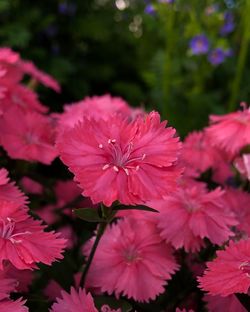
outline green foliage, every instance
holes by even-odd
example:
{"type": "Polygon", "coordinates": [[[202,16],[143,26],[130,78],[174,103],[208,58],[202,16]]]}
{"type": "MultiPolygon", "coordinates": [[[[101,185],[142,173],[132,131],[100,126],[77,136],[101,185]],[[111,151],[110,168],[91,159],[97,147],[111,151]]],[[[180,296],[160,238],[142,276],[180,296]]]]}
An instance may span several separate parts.
{"type": "Polygon", "coordinates": [[[0,38],[2,45],[7,45],[21,52],[23,57],[33,60],[36,64],[56,77],[62,85],[63,91],[61,95],[51,97],[51,93],[42,89],[42,99],[54,110],[61,111],[63,104],[81,99],[87,95],[109,93],[122,96],[134,106],[143,105],[149,110],[156,109],[176,127],[181,135],[185,135],[188,131],[202,127],[207,122],[208,113],[222,113],[228,111],[228,105],[232,109],[237,107],[240,100],[249,100],[248,47],[248,8],[247,1],[234,1],[227,7],[228,1],[219,1],[177,0],[172,4],[153,2],[155,14],[151,15],[144,13],[145,1],[139,0],[121,1],[125,7],[116,6],[117,1],[106,0],[66,1],[45,1],[15,0],[10,1],[0,0],[0,38]],[[232,49],[233,55],[220,65],[214,66],[209,63],[206,55],[192,55],[189,49],[189,42],[192,37],[202,33],[209,38],[211,48],[232,49]],[[230,12],[234,15],[235,29],[224,37],[220,33],[220,29],[224,22],[224,11],[230,12]],[[70,12],[62,12],[60,6],[65,3],[72,4],[74,9],[70,12]],[[237,23],[242,17],[242,23],[237,23]]]}

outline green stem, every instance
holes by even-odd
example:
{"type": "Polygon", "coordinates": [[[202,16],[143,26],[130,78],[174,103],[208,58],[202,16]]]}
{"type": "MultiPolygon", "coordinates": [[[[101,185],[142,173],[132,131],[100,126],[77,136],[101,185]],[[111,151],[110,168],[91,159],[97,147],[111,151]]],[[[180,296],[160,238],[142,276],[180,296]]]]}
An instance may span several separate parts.
{"type": "Polygon", "coordinates": [[[245,2],[245,6],[243,6],[243,28],[244,26],[243,33],[238,60],[237,64],[236,73],[232,86],[231,96],[229,102],[228,110],[233,111],[237,105],[237,101],[240,87],[244,70],[247,57],[248,47],[249,47],[250,29],[250,21],[249,17],[250,9],[250,1],[246,0],[245,2]]]}
{"type": "Polygon", "coordinates": [[[97,233],[94,244],[93,245],[89,256],[81,277],[80,283],[80,287],[82,287],[82,289],[85,285],[87,274],[89,270],[89,268],[91,264],[97,248],[101,238],[104,233],[108,223],[103,222],[101,223],[100,223],[98,228],[97,233]]]}

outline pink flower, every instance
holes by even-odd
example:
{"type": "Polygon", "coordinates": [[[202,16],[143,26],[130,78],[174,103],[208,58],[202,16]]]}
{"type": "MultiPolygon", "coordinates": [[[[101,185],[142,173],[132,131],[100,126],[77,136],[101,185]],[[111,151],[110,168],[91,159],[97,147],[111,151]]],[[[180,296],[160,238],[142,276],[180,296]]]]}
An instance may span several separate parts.
{"type": "Polygon", "coordinates": [[[53,126],[49,118],[40,114],[33,112],[24,113],[16,107],[11,107],[4,115],[3,120],[0,125],[1,137],[1,143],[11,158],[18,159],[23,159],[29,161],[38,161],[47,164],[51,163],[57,155],[57,153],[54,147],[54,136],[55,134],[53,126]]]}
{"type": "Polygon", "coordinates": [[[78,122],[82,120],[84,116],[86,117],[93,118],[97,120],[101,119],[108,120],[109,117],[115,113],[121,113],[124,117],[128,117],[132,114],[133,110],[129,106],[122,98],[117,97],[113,97],[108,94],[100,96],[87,97],[83,100],[79,102],[64,106],[64,113],[59,115],[58,114],[59,122],[59,126],[62,128],[73,128],[78,122]]]}
{"type": "Polygon", "coordinates": [[[250,236],[250,194],[246,192],[244,192],[239,189],[238,189],[229,188],[225,190],[225,193],[223,197],[225,201],[225,207],[229,210],[233,211],[239,223],[237,226],[238,229],[249,236],[250,236]]]}
{"type": "Polygon", "coordinates": [[[225,115],[219,116],[212,115],[210,118],[212,125],[206,129],[206,132],[210,138],[213,144],[226,151],[229,155],[233,156],[237,155],[242,148],[250,143],[250,110],[244,106],[243,111],[239,111],[225,115]]]}
{"type": "Polygon", "coordinates": [[[143,203],[149,200],[160,198],[174,190],[176,186],[176,179],[180,176],[181,170],[176,167],[177,156],[180,148],[180,144],[178,138],[174,137],[176,131],[172,128],[165,128],[166,122],[160,122],[160,117],[158,113],[152,112],[147,116],[145,120],[141,117],[130,123],[122,117],[118,115],[111,116],[108,121],[100,120],[99,121],[84,119],[82,123],[77,124],[74,128],[67,131],[59,138],[57,146],[63,161],[75,175],[75,180],[80,183],[83,190],[83,195],[91,198],[94,204],[101,202],[108,206],[117,200],[124,204],[134,204],[143,203]]]}
{"type": "Polygon", "coordinates": [[[0,201],[0,243],[1,247],[0,252],[0,269],[3,270],[3,262],[6,260],[10,261],[16,268],[21,270],[26,269],[31,269],[36,268],[36,263],[40,262],[49,265],[57,259],[63,259],[62,252],[65,245],[65,240],[58,238],[59,234],[52,232],[44,232],[44,228],[39,221],[34,220],[28,216],[26,208],[12,202],[0,201]]]}
{"type": "Polygon", "coordinates": [[[15,289],[19,292],[28,292],[28,289],[30,285],[32,282],[33,276],[33,272],[29,270],[19,270],[14,267],[11,263],[6,263],[4,266],[3,271],[0,271],[0,280],[5,278],[7,279],[11,279],[16,282],[16,286],[15,289]]]}
{"type": "Polygon", "coordinates": [[[0,282],[0,301],[9,297],[10,292],[14,291],[17,285],[17,283],[15,279],[8,279],[1,277],[0,282]]]}
{"type": "Polygon", "coordinates": [[[201,173],[211,168],[221,160],[221,156],[218,149],[212,146],[204,132],[200,131],[198,132],[194,131],[187,136],[184,142],[181,156],[183,160],[187,165],[188,168],[190,166],[195,169],[200,173],[201,173]]]}
{"type": "Polygon", "coordinates": [[[0,105],[1,113],[0,115],[7,111],[10,107],[15,106],[19,108],[23,111],[26,112],[31,111],[29,112],[35,111],[39,113],[46,113],[49,109],[41,103],[40,102],[36,93],[30,89],[25,86],[18,84],[11,85],[0,82],[3,89],[4,88],[5,88],[4,95],[1,101],[0,105]]]}
{"type": "Polygon", "coordinates": [[[200,283],[200,287],[205,291],[209,292],[209,294],[214,295],[227,296],[236,293],[243,293],[247,294],[250,284],[250,239],[246,240],[241,240],[237,242],[230,241],[229,246],[224,250],[217,251],[217,258],[212,261],[207,263],[207,269],[205,272],[204,276],[197,278],[200,283]]]}
{"type": "Polygon", "coordinates": [[[10,301],[9,298],[10,292],[14,291],[17,285],[16,281],[12,279],[7,279],[1,278],[0,281],[0,311],[11,312],[28,312],[28,308],[22,305],[26,302],[24,301],[20,301],[22,300],[21,298],[15,301],[10,301]]]}
{"type": "Polygon", "coordinates": [[[5,169],[3,168],[1,169],[0,170],[0,201],[10,201],[16,203],[17,205],[24,206],[28,203],[28,198],[16,187],[14,182],[9,182],[8,173],[9,172],[5,169]]]}
{"type": "Polygon", "coordinates": [[[205,295],[205,301],[207,302],[207,306],[209,310],[209,312],[221,312],[225,310],[225,306],[227,312],[247,312],[247,310],[243,307],[239,301],[235,296],[236,295],[230,295],[226,297],[217,296],[205,295]]]}
{"type": "Polygon", "coordinates": [[[31,75],[32,77],[46,86],[60,93],[60,86],[56,80],[49,75],[38,69],[32,62],[21,60],[20,55],[8,48],[0,48],[0,74],[1,72],[5,82],[16,83],[20,82],[24,75],[25,74],[31,75]]]}
{"type": "Polygon", "coordinates": [[[21,297],[20,299],[19,299],[15,301],[5,300],[0,302],[0,311],[9,312],[27,312],[29,311],[27,307],[24,306],[24,305],[26,301],[22,301],[21,297]]]}
{"type": "MultiPolygon", "coordinates": [[[[107,292],[110,296],[114,291],[116,298],[122,295],[140,302],[147,302],[151,299],[154,300],[158,294],[165,292],[164,286],[178,268],[174,258],[171,253],[171,248],[164,243],[153,224],[142,220],[137,220],[130,218],[126,218],[111,226],[107,229],[100,242],[87,276],[87,283],[89,288],[99,289],[103,292],[107,292]]],[[[85,247],[85,253],[90,248],[89,243],[85,247]]]]}
{"type": "Polygon", "coordinates": [[[66,241],[57,237],[60,235],[53,232],[44,232],[45,227],[41,225],[41,222],[34,220],[27,214],[26,199],[14,184],[8,182],[7,172],[5,169],[1,169],[0,171],[0,247],[0,269],[4,270],[3,263],[6,259],[13,264],[16,268],[21,270],[26,269],[31,269],[36,268],[36,263],[39,262],[50,265],[54,260],[63,258],[61,254],[65,245],[66,241]],[[8,184],[1,185],[1,184],[6,183],[8,184]]]}
{"type": "Polygon", "coordinates": [[[35,194],[41,195],[43,192],[43,188],[42,184],[41,184],[26,176],[24,176],[21,180],[20,182],[23,188],[26,193],[35,194]]]}
{"type": "Polygon", "coordinates": [[[90,293],[86,294],[86,293],[85,289],[79,289],[78,293],[73,287],[72,287],[71,288],[70,294],[69,294],[64,291],[61,292],[61,294],[62,298],[57,298],[57,302],[53,304],[50,311],[53,312],[98,312],[98,311],[95,307],[93,299],[90,293]]]}
{"type": "Polygon", "coordinates": [[[157,202],[153,205],[151,204],[152,207],[160,211],[158,218],[158,226],[161,231],[161,235],[166,241],[170,243],[176,248],[183,248],[187,251],[199,251],[203,244],[203,239],[208,238],[212,243],[220,245],[235,234],[228,227],[238,224],[232,213],[228,213],[224,208],[223,193],[219,188],[208,193],[202,184],[195,183],[193,186],[192,183],[189,187],[179,188],[177,192],[165,197],[165,199],[157,202]]]}
{"type": "Polygon", "coordinates": [[[28,61],[20,60],[18,63],[19,68],[23,71],[23,73],[27,74],[31,76],[38,81],[44,85],[52,89],[57,92],[60,92],[60,86],[56,80],[52,77],[44,72],[38,69],[32,62],[28,61]]]}
{"type": "Polygon", "coordinates": [[[243,154],[242,156],[235,159],[234,164],[236,168],[242,176],[250,180],[250,154],[243,154]]]}

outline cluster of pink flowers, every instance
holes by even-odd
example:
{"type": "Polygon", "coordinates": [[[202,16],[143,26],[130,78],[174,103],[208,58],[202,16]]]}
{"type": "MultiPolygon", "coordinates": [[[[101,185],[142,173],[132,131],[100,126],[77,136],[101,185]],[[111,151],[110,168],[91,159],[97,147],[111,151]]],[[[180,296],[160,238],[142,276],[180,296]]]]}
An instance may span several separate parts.
{"type": "Polygon", "coordinates": [[[65,105],[62,113],[52,112],[39,101],[35,88],[38,82],[59,93],[60,87],[55,80],[35,67],[33,63],[21,59],[19,54],[7,48],[1,48],[0,53],[0,157],[1,162],[0,173],[0,310],[22,312],[28,311],[29,301],[28,292],[35,278],[33,271],[42,271],[40,264],[51,266],[54,261],[63,259],[64,250],[74,267],[70,288],[64,287],[55,276],[43,284],[43,293],[51,302],[50,312],[96,312],[121,312],[123,307],[113,308],[112,304],[100,303],[96,299],[101,295],[131,302],[140,310],[143,304],[153,304],[160,295],[168,294],[169,289],[183,288],[178,280],[185,271],[192,276],[194,287],[176,296],[173,302],[160,307],[162,311],[199,311],[199,300],[209,311],[220,312],[227,305],[227,311],[247,311],[237,297],[238,293],[248,294],[250,285],[250,156],[248,149],[250,142],[250,110],[244,102],[239,111],[221,116],[211,116],[209,126],[202,130],[191,133],[181,142],[175,129],[162,120],[158,112],[147,113],[142,109],[133,108],[121,98],[108,95],[88,97],[79,102],[65,105]],[[89,208],[102,223],[106,222],[106,228],[93,255],[92,251],[102,224],[91,228],[92,238],[84,232],[87,226],[72,213],[72,209],[89,208]],[[67,179],[57,177],[53,170],[40,176],[35,170],[38,162],[45,168],[58,156],[62,160],[67,179]],[[83,286],[82,270],[88,258],[92,259],[83,286]],[[74,262],[74,257],[82,260],[80,269],[74,262]],[[27,74],[30,78],[28,84],[23,83],[27,74]],[[14,160],[23,160],[21,166],[14,160]],[[105,220],[104,211],[109,214],[105,220]],[[146,211],[152,209],[158,212],[146,211]]]}

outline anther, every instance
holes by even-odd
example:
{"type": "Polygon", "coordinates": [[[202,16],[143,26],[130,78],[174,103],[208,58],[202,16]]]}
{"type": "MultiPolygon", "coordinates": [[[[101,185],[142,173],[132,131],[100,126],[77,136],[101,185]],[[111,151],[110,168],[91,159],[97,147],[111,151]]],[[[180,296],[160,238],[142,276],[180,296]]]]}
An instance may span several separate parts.
{"type": "Polygon", "coordinates": [[[114,171],[119,172],[119,170],[117,166],[113,166],[114,171]]]}
{"type": "Polygon", "coordinates": [[[142,156],[142,160],[144,160],[146,158],[146,154],[143,154],[142,156]]]}
{"type": "Polygon", "coordinates": [[[129,172],[127,168],[124,168],[124,170],[127,176],[129,176],[129,172]]]}
{"type": "Polygon", "coordinates": [[[104,170],[108,169],[110,165],[108,164],[107,164],[103,166],[102,169],[103,170],[104,170]]]}
{"type": "Polygon", "coordinates": [[[102,149],[103,148],[103,144],[99,144],[99,148],[102,149]]]}

